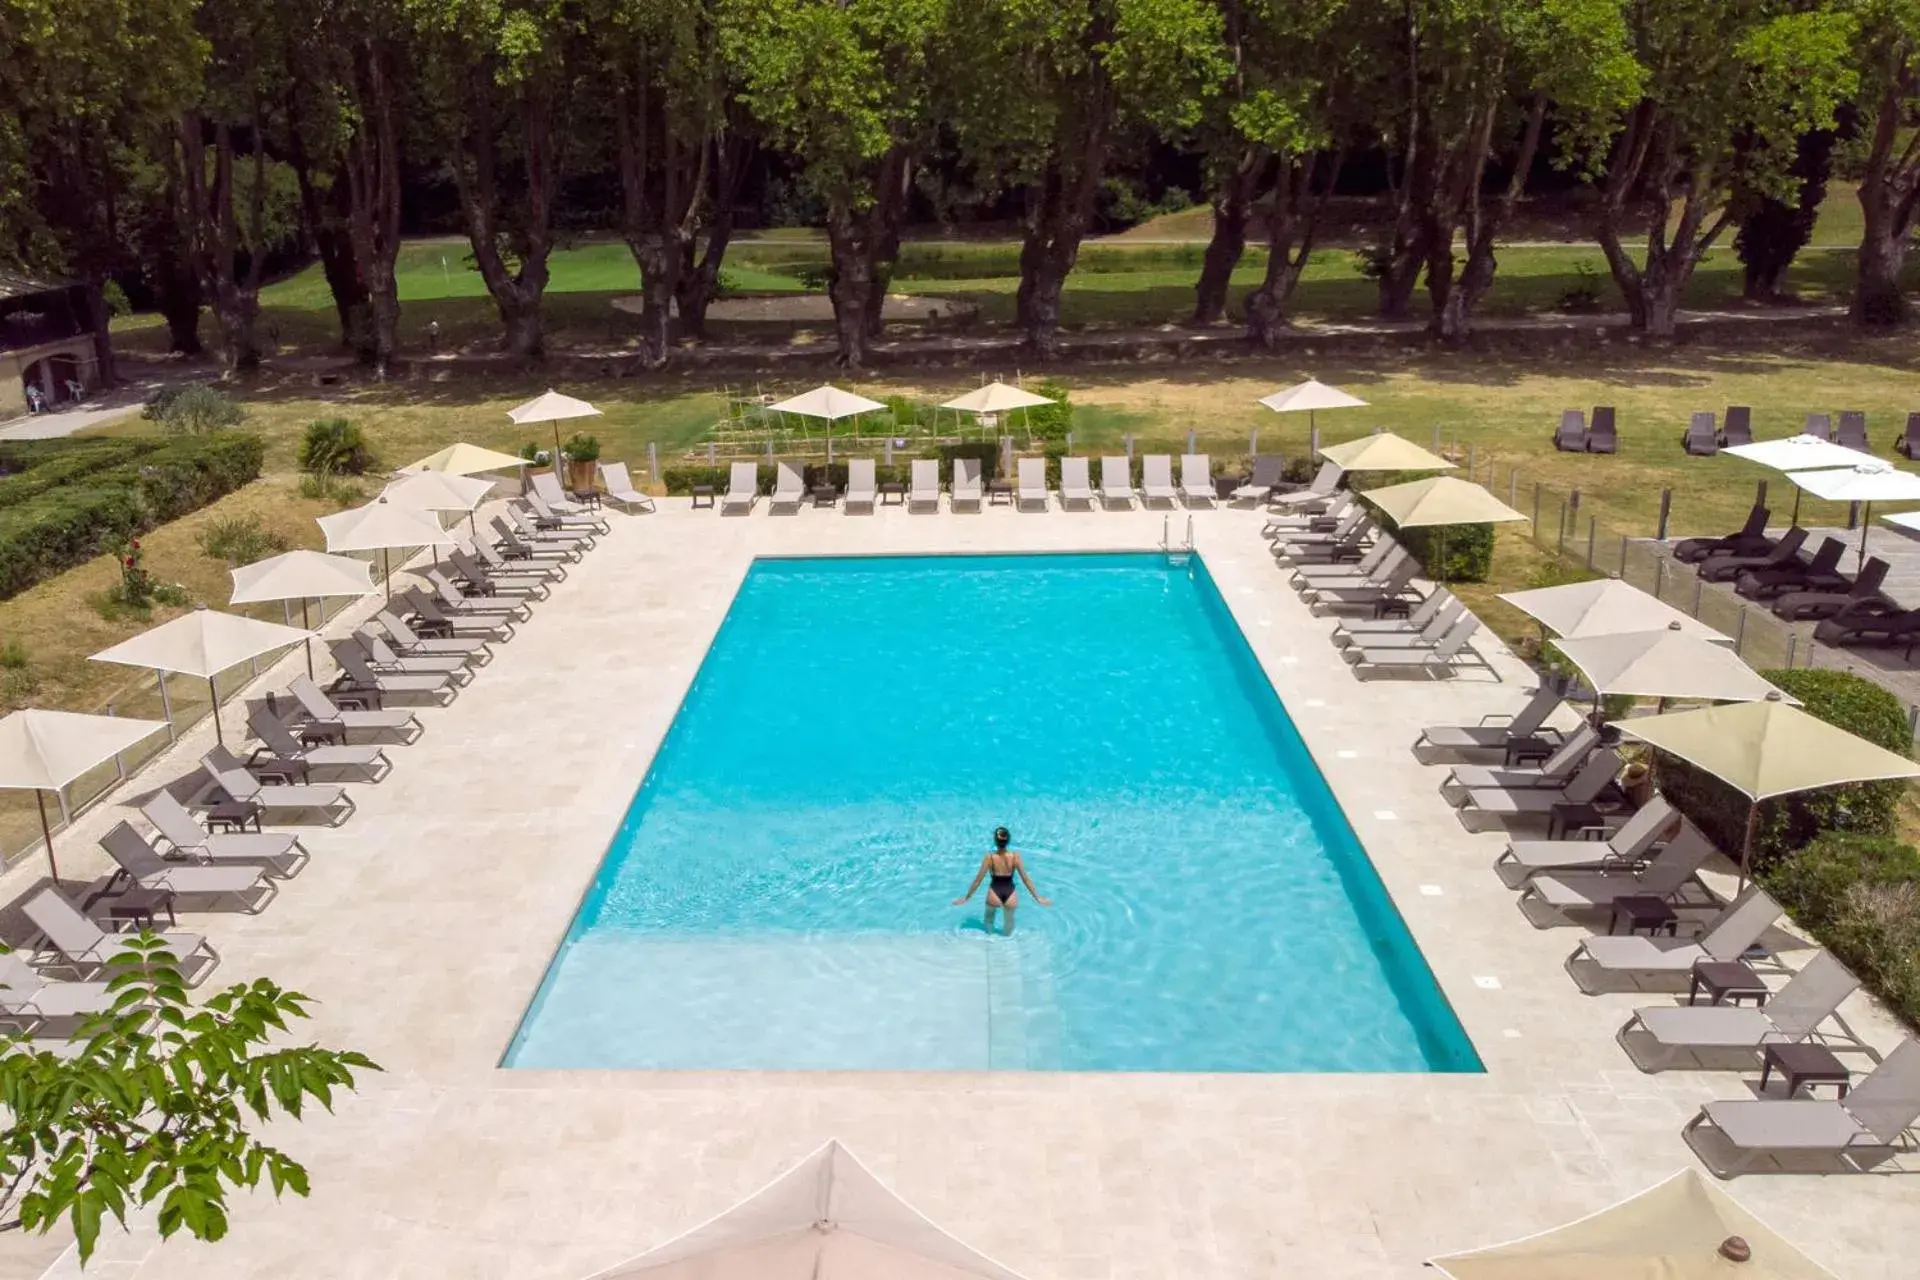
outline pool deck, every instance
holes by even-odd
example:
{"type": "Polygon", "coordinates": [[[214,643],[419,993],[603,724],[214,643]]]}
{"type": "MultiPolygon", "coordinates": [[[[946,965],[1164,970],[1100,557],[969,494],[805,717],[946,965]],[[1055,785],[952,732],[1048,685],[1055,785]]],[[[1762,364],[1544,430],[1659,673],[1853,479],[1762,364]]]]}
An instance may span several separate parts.
{"type": "MultiPolygon", "coordinates": [[[[1517,707],[1530,683],[1521,664],[1482,636],[1492,667],[1449,681],[1357,681],[1269,557],[1252,511],[1194,512],[1194,541],[1487,1066],[1484,1076],[1331,1076],[505,1071],[495,1066],[754,555],[1139,550],[1160,545],[1161,513],[844,514],[836,509],[726,519],[673,499],[657,515],[623,518],[448,708],[424,711],[425,732],[380,785],[352,787],[360,811],[339,829],[304,828],[314,858],[262,915],[183,915],[223,953],[214,986],[265,974],[317,998],[312,1038],[367,1053],[386,1068],[336,1107],[269,1135],[310,1169],[311,1199],[242,1198],[229,1237],[215,1246],[109,1231],[86,1276],[144,1280],[239,1278],[574,1280],[649,1248],[725,1208],[834,1136],[938,1224],[1033,1280],[1296,1277],[1416,1280],[1427,1256],[1527,1234],[1592,1211],[1696,1162],[1679,1131],[1703,1100],[1747,1096],[1753,1073],[1636,1070],[1613,1037],[1633,1007],[1670,1001],[1665,993],[1582,996],[1561,966],[1581,930],[1532,928],[1490,868],[1504,837],[1466,832],[1436,790],[1445,768],[1420,764],[1407,748],[1422,723],[1463,723],[1517,707]]],[[[1908,1154],[1883,1175],[1754,1174],[1727,1185],[1740,1200],[1846,1280],[1906,1277],[1920,1236],[1920,1156],[1908,1154]]],[[[0,1279],[82,1274],[58,1242],[0,1235],[0,1279]]],[[[61,841],[68,878],[105,871],[92,840],[120,814],[104,805],[61,841]]],[[[201,727],[135,781],[150,785],[186,772],[212,739],[201,727]]],[[[1844,1009],[1850,1025],[1883,1048],[1898,1036],[1892,1022],[1858,995],[1844,1009]]],[[[31,864],[6,875],[0,902],[19,898],[37,877],[31,864]]]]}

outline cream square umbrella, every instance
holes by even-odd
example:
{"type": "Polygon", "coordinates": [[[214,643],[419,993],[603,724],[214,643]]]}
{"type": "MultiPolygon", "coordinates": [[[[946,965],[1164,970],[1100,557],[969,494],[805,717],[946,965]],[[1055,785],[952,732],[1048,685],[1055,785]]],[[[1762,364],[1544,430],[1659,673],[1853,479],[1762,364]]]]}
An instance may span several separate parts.
{"type": "Polygon", "coordinates": [[[922,1215],[877,1178],[837,1140],[828,1142],[768,1185],[710,1221],[631,1260],[595,1274],[593,1280],[911,1280],[1020,1280],[1019,1275],[970,1248],[922,1215]]]}
{"type": "Polygon", "coordinates": [[[1688,761],[1748,797],[1751,801],[1740,857],[1741,878],[1746,879],[1761,800],[1780,795],[1860,782],[1920,776],[1920,764],[1838,728],[1776,697],[1614,722],[1622,733],[1688,761]]]}
{"type": "Polygon", "coordinates": [[[391,570],[388,556],[391,549],[456,545],[458,539],[443,529],[437,516],[430,512],[395,504],[382,497],[360,507],[318,518],[330,552],[378,550],[381,554],[387,595],[391,599],[391,570]]]}
{"type": "Polygon", "coordinates": [[[478,537],[472,514],[488,498],[493,488],[492,482],[444,472],[428,471],[407,475],[388,484],[379,496],[394,504],[431,512],[459,512],[468,514],[471,531],[478,537]]]}
{"type": "Polygon", "coordinates": [[[1638,1194],[1581,1219],[1507,1243],[1430,1259],[1431,1266],[1452,1280],[1837,1280],[1829,1273],[1691,1167],[1638,1194]]]}
{"type": "Polygon", "coordinates": [[[1732,644],[1731,638],[1637,587],[1614,577],[1502,594],[1498,597],[1565,639],[1667,629],[1677,625],[1681,633],[1719,644],[1732,644]]]}
{"type": "Polygon", "coordinates": [[[526,465],[526,459],[462,442],[451,445],[399,469],[398,474],[411,474],[423,472],[436,472],[464,476],[487,472],[517,469],[526,465]]]}
{"type": "Polygon", "coordinates": [[[886,409],[887,405],[828,384],[768,406],[772,412],[825,420],[829,425],[827,436],[827,457],[832,462],[831,424],[843,418],[856,417],[863,413],[886,409]]]}
{"type": "Polygon", "coordinates": [[[1053,404],[1053,400],[1008,384],[998,378],[972,391],[942,403],[939,407],[978,415],[984,427],[998,416],[1013,410],[1053,404]]]}
{"type": "Polygon", "coordinates": [[[1439,476],[1363,492],[1359,495],[1392,518],[1398,528],[1442,527],[1439,561],[1440,571],[1444,581],[1446,568],[1444,527],[1452,525],[1492,523],[1525,520],[1525,515],[1502,502],[1480,485],[1456,477],[1439,476]]]}
{"type": "MultiPolygon", "coordinates": [[[[1793,436],[1720,449],[1719,454],[1743,459],[1783,472],[1821,468],[1851,468],[1861,462],[1860,453],[1815,435],[1802,433],[1793,436]]],[[[1789,523],[1798,524],[1800,492],[1796,489],[1794,510],[1789,523]]]]}
{"type": "Polygon", "coordinates": [[[310,639],[310,631],[212,610],[201,604],[192,611],[91,656],[91,660],[148,668],[161,673],[161,692],[169,726],[173,720],[164,682],[166,672],[205,678],[212,696],[216,738],[224,745],[216,678],[219,673],[258,656],[310,639]]]}
{"type": "Polygon", "coordinates": [[[1718,702],[1746,702],[1778,697],[1789,703],[1797,702],[1767,681],[1728,648],[1687,633],[1676,622],[1666,629],[1558,639],[1556,647],[1585,677],[1597,695],[1620,695],[1661,700],[1696,699],[1718,702]]]}
{"type": "Polygon", "coordinates": [[[1788,472],[1786,477],[1802,491],[1827,500],[1864,503],[1857,567],[1865,567],[1868,533],[1871,526],[1871,506],[1874,501],[1920,501],[1920,474],[1902,471],[1887,463],[1878,460],[1849,467],[1788,472]]]}
{"type": "Polygon", "coordinates": [[[1282,413],[1305,411],[1309,413],[1310,431],[1315,424],[1315,414],[1318,410],[1351,407],[1365,407],[1368,402],[1334,387],[1322,383],[1314,378],[1310,377],[1305,381],[1285,388],[1260,399],[1259,403],[1271,410],[1282,413]]]}
{"type": "MultiPolygon", "coordinates": [[[[301,605],[303,629],[309,627],[308,601],[333,597],[359,597],[373,591],[368,562],[301,548],[231,570],[233,591],[229,602],[234,605],[299,599],[301,605]]],[[[308,674],[313,675],[311,635],[305,643],[308,674]]]]}
{"type": "Polygon", "coordinates": [[[162,722],[32,708],[14,711],[0,721],[0,788],[34,790],[51,874],[56,883],[60,880],[44,798],[45,791],[63,792],[65,787],[94,767],[168,726],[162,722]]]}
{"type": "Polygon", "coordinates": [[[1444,458],[1391,432],[1381,432],[1320,450],[1320,456],[1339,465],[1343,471],[1353,472],[1455,470],[1456,465],[1444,458]]]}
{"type": "Polygon", "coordinates": [[[557,479],[561,477],[561,454],[559,428],[559,421],[602,415],[600,411],[589,403],[550,389],[541,395],[510,410],[508,415],[515,424],[527,425],[545,422],[553,423],[554,438],[553,467],[557,479]]]}

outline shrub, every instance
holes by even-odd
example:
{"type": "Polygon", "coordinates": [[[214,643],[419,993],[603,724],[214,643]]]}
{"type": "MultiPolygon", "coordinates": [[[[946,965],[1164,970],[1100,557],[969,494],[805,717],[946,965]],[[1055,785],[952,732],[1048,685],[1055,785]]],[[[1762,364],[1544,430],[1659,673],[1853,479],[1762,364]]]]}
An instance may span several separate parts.
{"type": "Polygon", "coordinates": [[[1034,388],[1034,393],[1052,400],[1053,404],[1017,410],[1007,415],[1003,421],[1003,429],[1009,431],[1018,426],[1030,432],[1033,436],[1047,441],[1062,440],[1073,427],[1073,410],[1070,387],[1066,383],[1049,377],[1034,388]]]}
{"type": "Polygon", "coordinates": [[[942,445],[939,449],[942,477],[951,477],[953,460],[960,458],[977,459],[981,464],[981,476],[983,484],[998,479],[1001,454],[999,447],[991,442],[982,441],[942,445]]]}
{"type": "Polygon", "coordinates": [[[0,507],[14,505],[35,495],[132,460],[160,448],[164,442],[149,436],[131,439],[34,441],[41,448],[30,450],[9,449],[0,458],[0,470],[9,473],[0,477],[0,507]]]}
{"type": "MultiPolygon", "coordinates": [[[[1382,526],[1418,559],[1426,577],[1448,582],[1483,582],[1490,576],[1495,539],[1492,524],[1425,526],[1402,530],[1383,513],[1377,513],[1382,526]]],[[[1350,473],[1347,482],[1350,489],[1363,494],[1372,489],[1388,487],[1428,476],[1433,472],[1384,472],[1380,473],[1350,473]]]]}
{"type": "Polygon", "coordinates": [[[1843,832],[1820,834],[1792,856],[1778,860],[1761,874],[1762,883],[1803,927],[1813,933],[1909,1024],[1920,1024],[1920,852],[1894,839],[1843,832]]]}
{"type": "Polygon", "coordinates": [[[164,391],[149,400],[146,415],[160,422],[164,429],[173,434],[200,435],[235,426],[245,419],[244,411],[226,395],[208,384],[196,383],[168,391],[164,391]]]}
{"type": "Polygon", "coordinates": [[[562,451],[566,459],[575,462],[597,462],[601,455],[601,445],[596,436],[585,433],[575,433],[564,442],[562,451]]]}
{"type": "Polygon", "coordinates": [[[319,474],[363,475],[377,466],[377,459],[368,444],[360,427],[346,419],[333,418],[313,421],[307,428],[299,451],[298,464],[303,471],[319,474]]]}
{"type": "Polygon", "coordinates": [[[141,616],[147,615],[153,604],[184,605],[191,601],[183,586],[157,582],[144,565],[144,552],[138,538],[131,538],[115,549],[121,572],[121,582],[96,605],[103,616],[111,621],[125,611],[141,616]]]}
{"type": "MultiPolygon", "coordinates": [[[[1761,803],[1752,853],[1755,869],[1768,868],[1826,831],[1885,837],[1893,831],[1896,808],[1905,783],[1888,780],[1779,796],[1761,803]]],[[[1763,676],[1802,702],[1808,713],[1896,753],[1907,754],[1913,744],[1901,699],[1861,677],[1846,672],[1804,669],[1765,671],[1763,676]]],[[[1747,798],[1717,779],[1673,756],[1656,752],[1657,773],[1663,793],[1723,849],[1737,852],[1742,846],[1749,807],[1747,798]]]]}
{"type": "Polygon", "coordinates": [[[298,484],[298,492],[301,497],[309,500],[334,502],[341,509],[360,504],[365,498],[364,490],[360,485],[329,473],[318,473],[308,472],[301,475],[298,484]]]}
{"type": "Polygon", "coordinates": [[[244,565],[288,549],[288,541],[278,533],[265,529],[256,515],[223,517],[211,521],[199,536],[198,542],[204,554],[210,558],[225,561],[234,566],[244,565]]]}

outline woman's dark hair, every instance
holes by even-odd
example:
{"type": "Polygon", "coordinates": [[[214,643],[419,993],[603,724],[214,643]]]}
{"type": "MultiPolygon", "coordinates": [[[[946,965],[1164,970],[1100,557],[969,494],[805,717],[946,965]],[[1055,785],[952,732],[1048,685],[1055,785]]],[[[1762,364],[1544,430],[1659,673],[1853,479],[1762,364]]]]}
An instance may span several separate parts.
{"type": "Polygon", "coordinates": [[[993,834],[995,844],[998,849],[1005,849],[1010,841],[1010,833],[1006,827],[997,827],[993,834]]]}

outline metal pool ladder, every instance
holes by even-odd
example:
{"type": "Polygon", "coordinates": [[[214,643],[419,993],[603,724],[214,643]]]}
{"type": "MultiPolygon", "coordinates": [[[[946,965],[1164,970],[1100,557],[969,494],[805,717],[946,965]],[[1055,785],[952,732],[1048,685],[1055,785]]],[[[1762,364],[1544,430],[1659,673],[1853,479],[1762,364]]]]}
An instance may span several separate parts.
{"type": "Polygon", "coordinates": [[[1177,545],[1172,541],[1171,526],[1171,513],[1163,517],[1163,528],[1161,544],[1162,551],[1169,556],[1172,563],[1184,565],[1193,548],[1193,524],[1191,514],[1187,514],[1183,541],[1177,545]]]}

